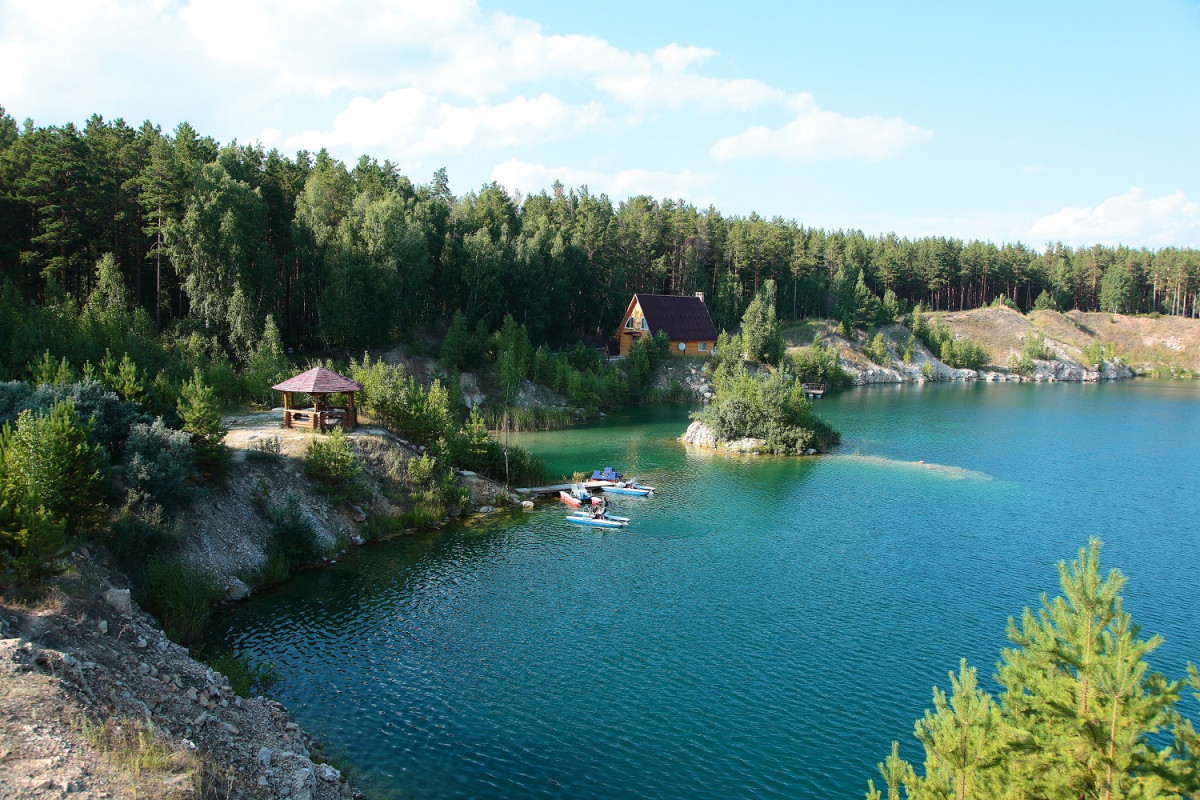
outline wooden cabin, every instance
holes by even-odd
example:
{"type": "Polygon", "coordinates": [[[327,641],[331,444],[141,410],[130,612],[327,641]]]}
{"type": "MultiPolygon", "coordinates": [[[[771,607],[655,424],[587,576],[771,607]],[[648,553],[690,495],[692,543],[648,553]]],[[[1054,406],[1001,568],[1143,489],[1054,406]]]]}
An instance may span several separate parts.
{"type": "Polygon", "coordinates": [[[710,356],[717,340],[717,332],[705,304],[703,293],[697,293],[692,296],[678,296],[635,294],[629,304],[616,333],[620,354],[626,357],[633,342],[642,337],[652,337],[660,330],[666,333],[671,342],[671,354],[710,356]]]}

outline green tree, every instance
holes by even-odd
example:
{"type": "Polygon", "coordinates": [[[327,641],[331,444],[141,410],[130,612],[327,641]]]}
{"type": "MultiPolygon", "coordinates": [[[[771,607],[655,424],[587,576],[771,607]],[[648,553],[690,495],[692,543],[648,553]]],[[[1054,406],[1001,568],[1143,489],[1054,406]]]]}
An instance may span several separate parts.
{"type": "Polygon", "coordinates": [[[741,331],[742,346],[749,357],[762,363],[777,365],[782,357],[784,348],[775,309],[776,295],[776,288],[774,280],[767,280],[751,302],[742,318],[741,331]]]}
{"type": "MultiPolygon", "coordinates": [[[[893,762],[884,773],[890,791],[901,783],[910,798],[985,797],[1040,798],[1139,798],[1191,796],[1199,789],[1200,759],[1193,727],[1175,709],[1181,685],[1151,671],[1145,658],[1162,642],[1158,636],[1145,639],[1122,606],[1123,576],[1114,569],[1102,576],[1099,566],[1099,544],[1094,539],[1071,564],[1059,563],[1061,595],[1052,600],[1043,595],[1039,613],[1024,609],[1020,624],[1010,618],[1008,635],[1015,647],[1004,650],[996,678],[1002,689],[998,704],[977,688],[974,671],[963,662],[950,699],[935,689],[935,709],[917,723],[917,736],[925,750],[924,774],[918,774],[908,765],[893,762]],[[1163,748],[1159,744],[1169,728],[1174,730],[1175,746],[1163,748]]],[[[1189,668],[1189,678],[1200,688],[1194,668],[1189,668]]]]}
{"type": "Polygon", "coordinates": [[[98,526],[106,516],[103,503],[105,454],[102,448],[88,442],[88,426],[80,422],[73,402],[68,399],[53,404],[45,414],[22,410],[15,427],[5,424],[0,431],[0,567],[9,566],[20,579],[31,579],[55,573],[57,559],[62,555],[66,532],[98,526]]]}

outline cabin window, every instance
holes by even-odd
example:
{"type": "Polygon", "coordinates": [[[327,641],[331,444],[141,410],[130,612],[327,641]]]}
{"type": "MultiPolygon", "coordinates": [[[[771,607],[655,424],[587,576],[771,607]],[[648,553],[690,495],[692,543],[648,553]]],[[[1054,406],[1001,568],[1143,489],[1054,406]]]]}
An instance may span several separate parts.
{"type": "Polygon", "coordinates": [[[707,345],[707,343],[702,341],[698,343],[698,351],[702,352],[706,351],[707,345]]]}
{"type": "Polygon", "coordinates": [[[641,330],[648,331],[649,327],[647,322],[644,316],[641,320],[640,325],[641,330]]]}
{"type": "Polygon", "coordinates": [[[626,321],[624,327],[627,329],[632,330],[634,327],[634,322],[633,317],[629,317],[626,321]]]}

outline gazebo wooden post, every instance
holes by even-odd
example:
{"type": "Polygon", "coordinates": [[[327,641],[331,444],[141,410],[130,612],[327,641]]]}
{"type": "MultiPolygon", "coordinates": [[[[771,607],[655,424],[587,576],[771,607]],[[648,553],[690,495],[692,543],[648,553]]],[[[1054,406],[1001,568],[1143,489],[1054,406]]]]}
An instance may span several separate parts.
{"type": "Polygon", "coordinates": [[[356,427],[357,423],[356,410],[354,400],[354,392],[348,392],[347,424],[348,428],[352,429],[356,427]]]}
{"type": "Polygon", "coordinates": [[[311,423],[311,427],[315,430],[319,428],[319,418],[320,414],[319,405],[320,403],[318,394],[315,393],[312,395],[313,399],[313,413],[311,423]]]}
{"type": "Polygon", "coordinates": [[[284,391],[283,394],[283,406],[284,410],[283,414],[284,428],[291,428],[290,402],[291,398],[291,392],[284,391]]]}

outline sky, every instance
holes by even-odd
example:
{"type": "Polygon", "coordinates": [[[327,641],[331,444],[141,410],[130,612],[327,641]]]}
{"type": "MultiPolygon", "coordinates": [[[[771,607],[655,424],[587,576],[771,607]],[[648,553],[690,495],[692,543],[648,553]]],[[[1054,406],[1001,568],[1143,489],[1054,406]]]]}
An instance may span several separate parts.
{"type": "Polygon", "coordinates": [[[460,195],[494,181],[516,195],[548,190],[556,180],[620,201],[637,194],[684,200],[728,215],[780,217],[808,226],[1008,242],[1200,247],[1200,1],[929,3],[605,0],[599,4],[543,0],[0,0],[0,103],[12,117],[42,125],[82,124],[92,113],[137,125],[147,119],[169,133],[182,121],[222,142],[258,142],[288,154],[323,148],[352,165],[363,154],[393,161],[414,183],[427,183],[437,168],[447,167],[451,190],[460,195]]]}

